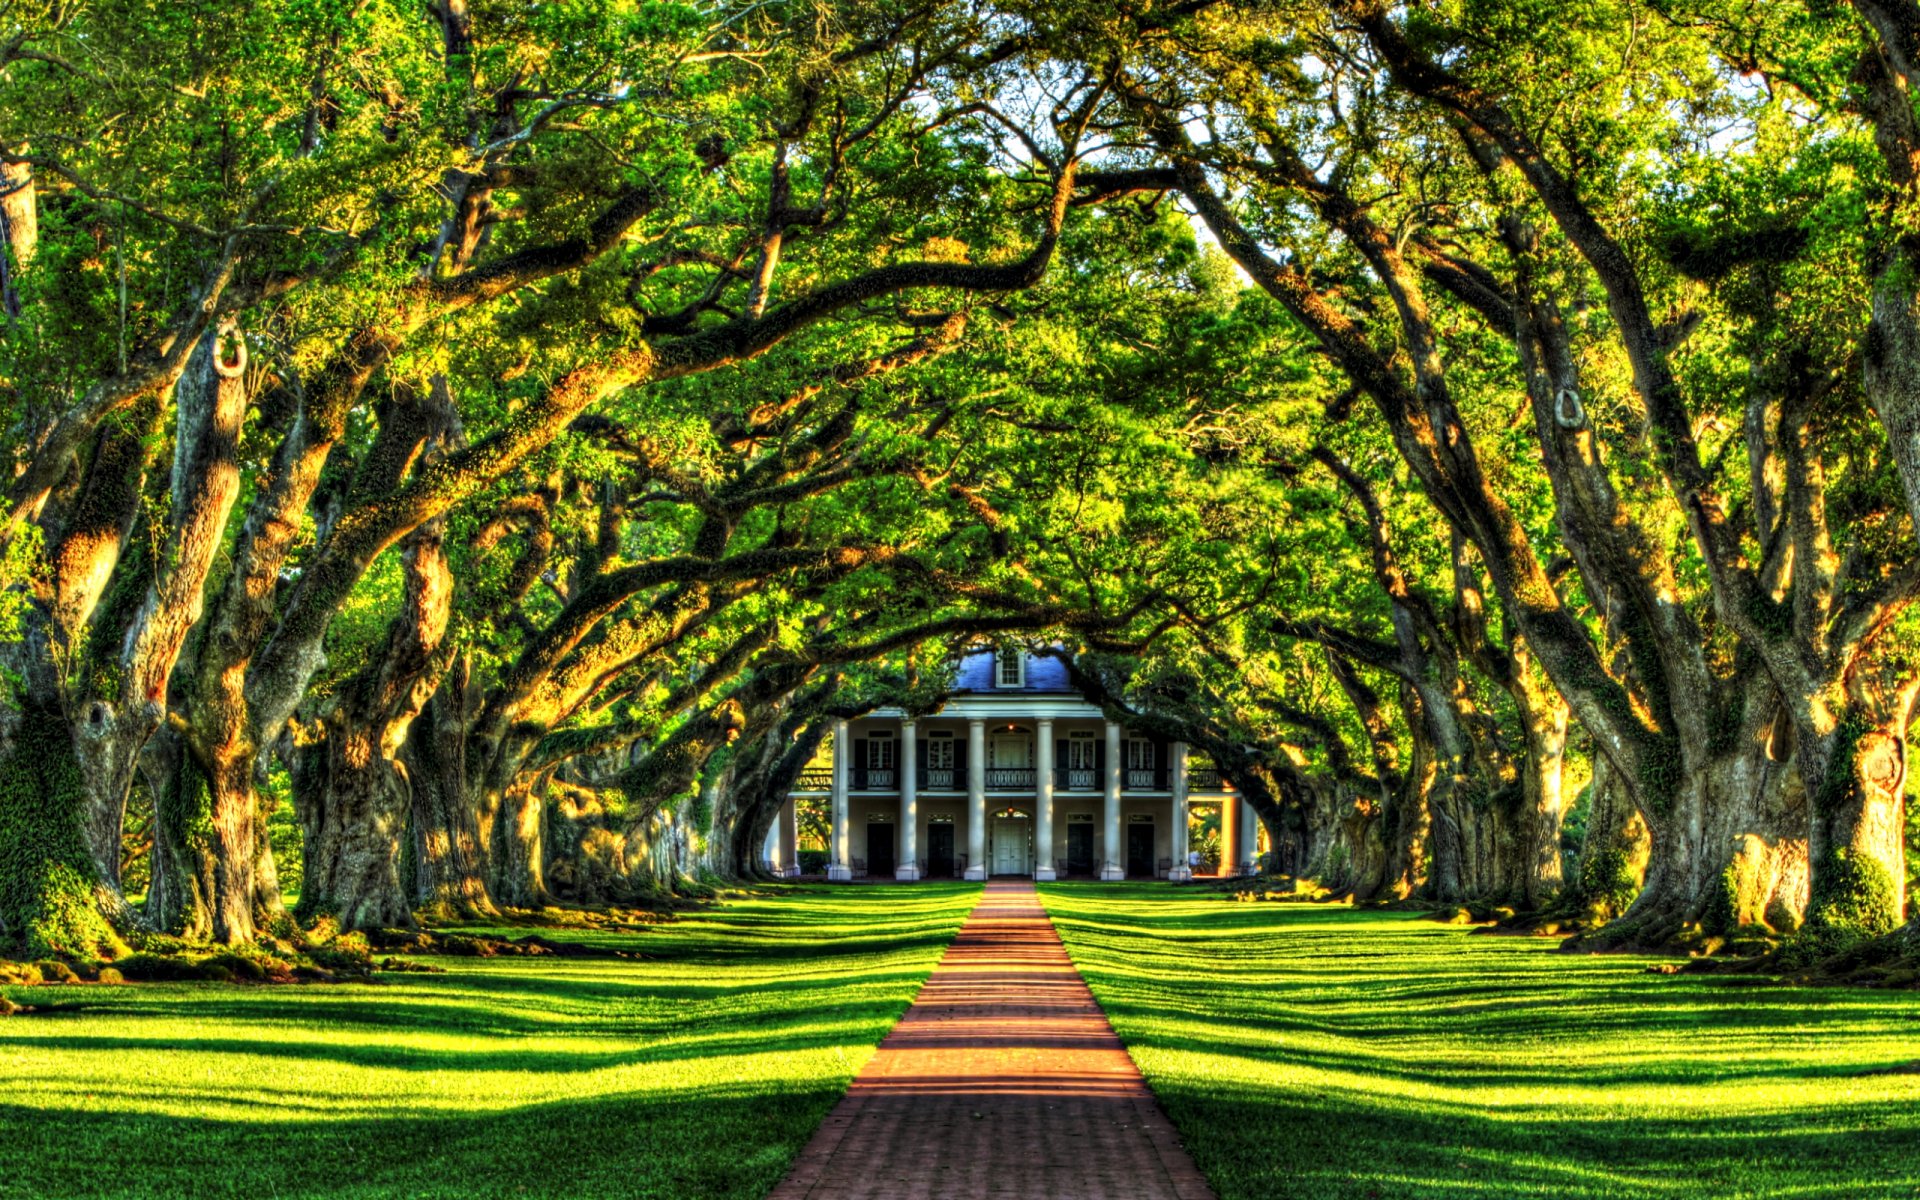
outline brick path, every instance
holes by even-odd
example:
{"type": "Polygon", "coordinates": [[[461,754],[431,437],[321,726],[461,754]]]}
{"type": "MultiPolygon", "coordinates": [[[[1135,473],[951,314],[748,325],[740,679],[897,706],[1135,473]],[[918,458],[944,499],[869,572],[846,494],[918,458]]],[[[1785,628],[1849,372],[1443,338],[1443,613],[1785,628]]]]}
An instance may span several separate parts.
{"type": "Polygon", "coordinates": [[[1213,1196],[1077,972],[1028,881],[992,881],[914,1003],[826,1119],[769,1200],[963,1200],[976,1197],[1032,1197],[1053,1200],[1212,1200],[1213,1196]]]}

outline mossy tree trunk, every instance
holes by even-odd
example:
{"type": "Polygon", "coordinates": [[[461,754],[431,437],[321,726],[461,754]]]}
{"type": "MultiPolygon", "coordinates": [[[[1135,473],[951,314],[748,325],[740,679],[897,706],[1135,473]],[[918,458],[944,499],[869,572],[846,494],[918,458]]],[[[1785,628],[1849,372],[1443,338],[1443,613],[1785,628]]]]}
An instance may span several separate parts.
{"type": "Polygon", "coordinates": [[[19,711],[0,757],[0,936],[11,942],[23,957],[95,958],[120,948],[118,937],[105,916],[104,886],[84,835],[87,796],[64,716],[58,711],[30,705],[19,711]]]}

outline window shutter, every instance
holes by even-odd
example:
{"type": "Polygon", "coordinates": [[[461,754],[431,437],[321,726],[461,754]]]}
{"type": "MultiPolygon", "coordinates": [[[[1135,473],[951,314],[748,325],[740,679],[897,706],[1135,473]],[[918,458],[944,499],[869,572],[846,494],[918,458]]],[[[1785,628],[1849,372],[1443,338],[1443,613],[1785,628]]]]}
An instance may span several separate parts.
{"type": "Polygon", "coordinates": [[[1057,771],[1067,769],[1071,763],[1068,739],[1056,739],[1054,765],[1057,771]]]}
{"type": "Polygon", "coordinates": [[[1169,744],[1165,739],[1154,737],[1151,741],[1153,756],[1153,764],[1155,783],[1155,790],[1168,790],[1170,786],[1170,759],[1169,744]]]}
{"type": "Polygon", "coordinates": [[[865,789],[869,765],[869,738],[854,738],[851,743],[853,754],[853,778],[855,787],[865,789]]]}
{"type": "Polygon", "coordinates": [[[958,738],[954,738],[954,769],[961,778],[965,777],[969,767],[969,741],[958,738]]]}
{"type": "Polygon", "coordinates": [[[928,740],[924,738],[916,738],[916,773],[918,777],[924,779],[929,766],[928,747],[928,740]]]}
{"type": "Polygon", "coordinates": [[[1106,760],[1107,746],[1104,738],[1094,740],[1094,760],[1095,770],[1101,775],[1100,784],[1104,787],[1104,773],[1107,765],[1106,760]]]}

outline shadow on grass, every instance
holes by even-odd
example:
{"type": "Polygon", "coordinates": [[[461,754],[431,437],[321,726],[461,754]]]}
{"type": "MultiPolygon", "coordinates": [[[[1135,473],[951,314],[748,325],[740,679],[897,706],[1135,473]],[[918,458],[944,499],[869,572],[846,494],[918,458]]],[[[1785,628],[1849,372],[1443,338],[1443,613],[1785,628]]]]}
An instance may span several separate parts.
{"type": "Polygon", "coordinates": [[[107,1197],[286,1198],[377,1197],[566,1200],[588,1197],[755,1199],[772,1187],[839,1094],[839,1081],[787,1088],[777,1104],[745,1092],[705,1089],[604,1097],[511,1109],[369,1119],[234,1121],[128,1113],[65,1112],[52,1121],[43,1110],[0,1103],[0,1139],[8,1159],[23,1165],[0,1181],[0,1197],[107,1197]]]}

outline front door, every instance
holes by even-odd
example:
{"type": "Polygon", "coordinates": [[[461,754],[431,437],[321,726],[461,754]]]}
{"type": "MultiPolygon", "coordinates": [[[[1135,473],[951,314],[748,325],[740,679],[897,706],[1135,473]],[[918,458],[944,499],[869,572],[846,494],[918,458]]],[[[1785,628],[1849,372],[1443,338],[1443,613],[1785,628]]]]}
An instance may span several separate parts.
{"type": "Polygon", "coordinates": [[[952,823],[937,823],[928,826],[928,876],[932,878],[950,878],[954,876],[955,828],[952,823]]]}
{"type": "Polygon", "coordinates": [[[1029,823],[1025,818],[1000,817],[995,819],[993,827],[992,875],[1028,875],[1032,873],[1028,857],[1029,823]]]}
{"type": "Polygon", "coordinates": [[[1126,874],[1130,877],[1152,878],[1155,874],[1154,853],[1154,826],[1150,823],[1131,823],[1126,827],[1127,845],[1126,874]]]}
{"type": "Polygon", "coordinates": [[[890,877],[895,873],[896,857],[895,825],[889,822],[868,822],[867,827],[867,847],[868,875],[875,877],[890,877]]]}
{"type": "Polygon", "coordinates": [[[1067,829],[1067,872],[1071,875],[1087,875],[1093,873],[1093,839],[1094,827],[1091,822],[1070,824],[1067,829]]]}

